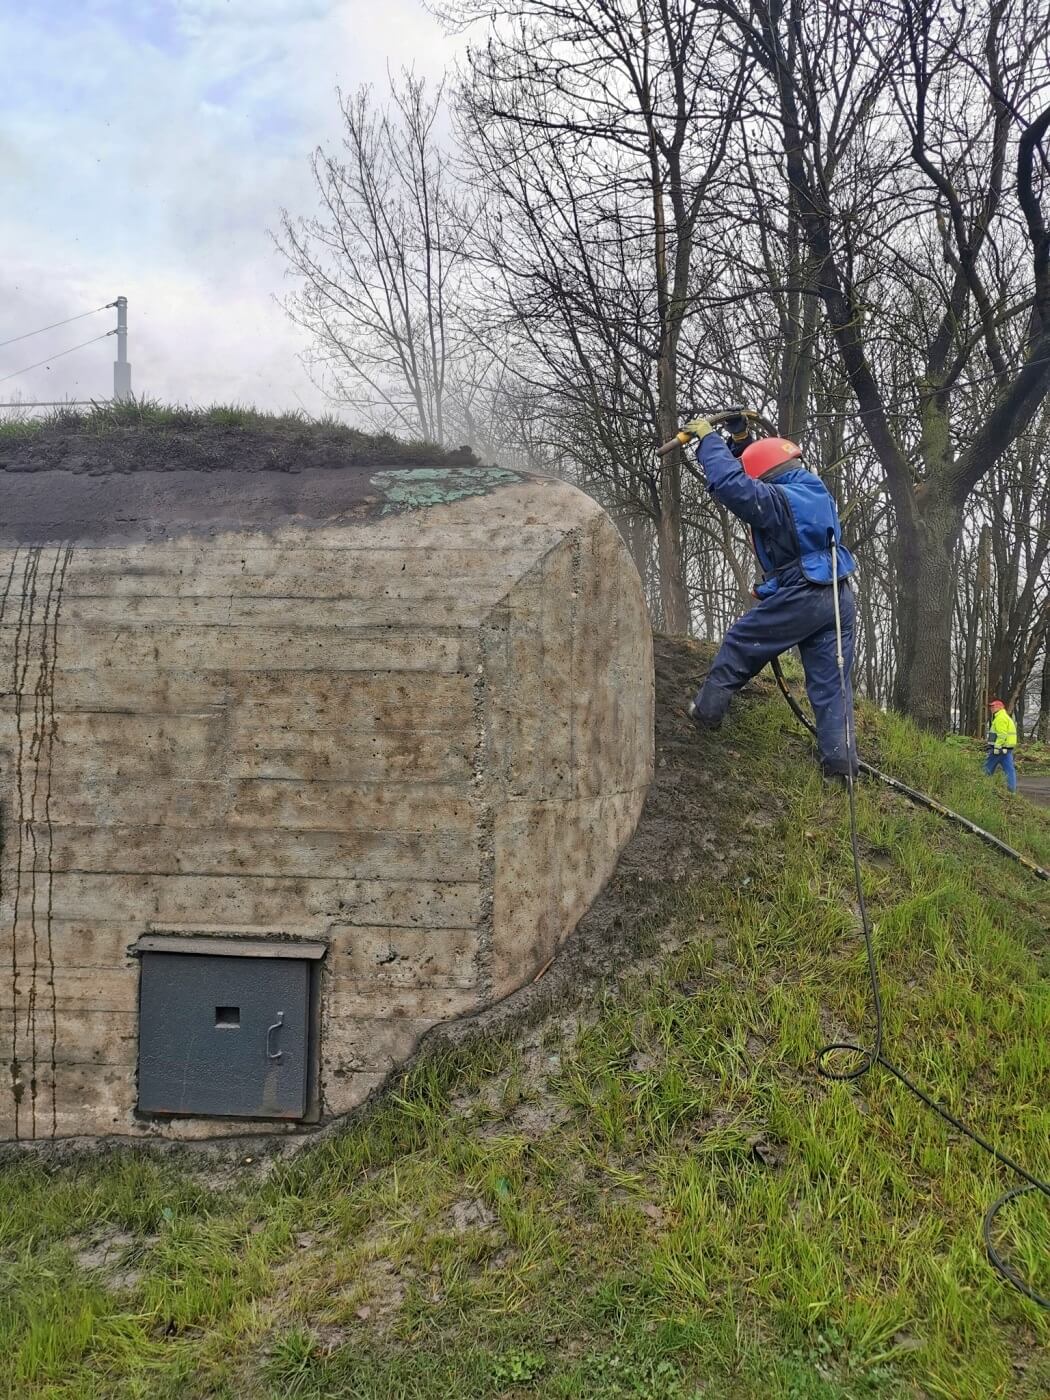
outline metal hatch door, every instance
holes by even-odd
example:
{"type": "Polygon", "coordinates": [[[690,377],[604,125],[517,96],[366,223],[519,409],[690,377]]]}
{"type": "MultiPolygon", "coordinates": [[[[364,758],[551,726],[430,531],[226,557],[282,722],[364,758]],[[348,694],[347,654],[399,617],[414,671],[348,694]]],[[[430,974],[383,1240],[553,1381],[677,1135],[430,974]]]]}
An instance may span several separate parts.
{"type": "Polygon", "coordinates": [[[299,1119],[306,1113],[309,1036],[310,962],[292,957],[221,956],[145,951],[141,955],[138,1110],[144,1113],[299,1119]]]}

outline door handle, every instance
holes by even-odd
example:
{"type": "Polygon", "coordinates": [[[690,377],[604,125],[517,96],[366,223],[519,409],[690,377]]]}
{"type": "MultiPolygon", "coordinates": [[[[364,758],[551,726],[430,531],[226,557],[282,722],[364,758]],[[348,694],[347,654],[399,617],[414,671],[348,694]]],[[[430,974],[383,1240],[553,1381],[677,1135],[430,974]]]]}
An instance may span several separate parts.
{"type": "Polygon", "coordinates": [[[277,1018],[275,1022],[268,1027],[266,1034],[266,1048],[267,1058],[271,1060],[280,1060],[283,1055],[283,1051],[279,1050],[271,1050],[271,1037],[283,1027],[284,1011],[278,1011],[276,1014],[277,1018]]]}

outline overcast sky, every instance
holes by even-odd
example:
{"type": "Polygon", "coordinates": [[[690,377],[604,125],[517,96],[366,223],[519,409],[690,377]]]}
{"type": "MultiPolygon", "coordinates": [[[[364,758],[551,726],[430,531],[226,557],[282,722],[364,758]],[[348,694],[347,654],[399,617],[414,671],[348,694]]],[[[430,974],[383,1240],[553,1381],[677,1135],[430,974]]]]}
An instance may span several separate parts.
{"type": "MultiPolygon", "coordinates": [[[[288,287],[269,236],[283,206],[302,214],[314,207],[307,159],[313,147],[339,137],[335,87],[384,82],[388,63],[437,76],[453,55],[453,45],[415,0],[0,0],[0,51],[4,56],[4,83],[0,87],[0,243],[2,247],[0,341],[127,295],[133,392],[167,402],[199,404],[239,402],[274,409],[322,409],[325,403],[299,362],[303,338],[273,300],[288,287]]],[[[114,337],[0,383],[0,399],[107,396],[111,393],[114,337]]],[[[110,328],[116,313],[108,311],[0,349],[0,378],[110,328]]]]}

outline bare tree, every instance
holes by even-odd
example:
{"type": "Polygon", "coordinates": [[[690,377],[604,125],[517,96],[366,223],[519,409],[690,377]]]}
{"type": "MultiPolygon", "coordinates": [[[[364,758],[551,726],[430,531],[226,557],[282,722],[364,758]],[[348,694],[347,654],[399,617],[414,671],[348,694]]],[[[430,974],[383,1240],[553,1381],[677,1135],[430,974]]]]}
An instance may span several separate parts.
{"type": "Polygon", "coordinates": [[[675,632],[688,629],[689,613],[683,554],[682,477],[677,453],[655,463],[650,449],[653,437],[670,437],[680,424],[679,366],[683,328],[700,286],[718,273],[695,265],[696,233],[707,200],[720,177],[743,90],[739,66],[719,64],[718,21],[691,0],[451,0],[450,12],[460,23],[487,23],[486,43],[470,50],[463,99],[466,148],[491,205],[487,249],[502,301],[563,401],[588,424],[594,472],[604,463],[611,481],[652,524],[657,543],[662,625],[675,632]]]}
{"type": "Polygon", "coordinates": [[[895,702],[932,728],[977,721],[987,686],[1020,699],[1031,676],[1047,680],[1049,489],[1040,406],[1050,384],[1050,235],[1047,230],[1050,0],[875,0],[868,6],[783,0],[446,0],[446,14],[480,34],[456,94],[458,152],[442,115],[442,92],[402,76],[386,109],[365,92],[343,102],[344,150],[313,157],[321,211],[310,221],[284,217],[279,242],[300,282],[289,309],[314,336],[316,366],[333,395],[373,426],[474,445],[485,457],[562,473],[599,498],[613,514],[646,582],[654,618],[667,629],[719,634],[744,605],[753,569],[745,536],[672,457],[656,461],[650,447],[697,411],[745,400],[799,438],[840,501],[847,540],[861,561],[858,680],[879,703],[895,702]]]}
{"type": "Polygon", "coordinates": [[[1050,743],[1050,625],[1048,625],[1043,639],[1043,656],[1040,674],[1039,701],[1039,709],[1034,731],[1037,738],[1044,743],[1050,743]]]}
{"type": "Polygon", "coordinates": [[[775,131],[820,295],[857,408],[892,501],[900,612],[897,703],[933,729],[947,727],[950,717],[950,638],[955,550],[969,493],[1033,418],[1050,385],[1050,240],[1044,208],[1048,169],[1043,144],[1050,125],[1046,0],[883,0],[866,6],[806,4],[804,0],[716,0],[767,77],[763,118],[775,131]],[[910,382],[903,397],[894,392],[885,349],[901,336],[911,356],[910,382]]]}
{"type": "Polygon", "coordinates": [[[405,72],[390,84],[390,104],[378,107],[368,87],[339,98],[344,126],[341,154],[316,149],[311,161],[320,212],[309,218],[294,218],[284,210],[276,243],[301,285],[286,302],[290,316],[308,331],[313,342],[310,357],[330,398],[373,426],[445,443],[460,371],[476,379],[476,349],[464,328],[467,214],[454,195],[447,154],[439,139],[443,86],[429,94],[424,80],[405,72]]]}

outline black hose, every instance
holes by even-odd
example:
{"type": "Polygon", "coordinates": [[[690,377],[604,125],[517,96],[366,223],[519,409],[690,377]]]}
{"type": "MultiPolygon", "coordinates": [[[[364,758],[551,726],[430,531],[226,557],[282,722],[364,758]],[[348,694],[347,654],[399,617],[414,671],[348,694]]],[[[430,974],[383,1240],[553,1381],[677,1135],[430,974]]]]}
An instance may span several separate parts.
{"type": "MultiPolygon", "coordinates": [[[[1000,852],[1020,864],[1039,879],[1050,882],[1050,872],[972,821],[942,804],[935,799],[885,773],[863,760],[859,760],[858,767],[865,774],[878,780],[916,803],[961,826],[1000,852]]],[[[774,676],[783,695],[796,718],[815,737],[815,728],[787,687],[779,662],[777,658],[771,664],[774,676]]]]}
{"type": "MultiPolygon", "coordinates": [[[[1016,1186],[992,1201],[983,1219],[982,1236],[988,1260],[1008,1284],[1042,1308],[1050,1308],[1050,1298],[1038,1292],[1003,1258],[993,1240],[993,1230],[1000,1211],[1017,1197],[1038,1191],[1050,1198],[1050,1184],[1034,1176],[1008,1155],[997,1148],[935,1100],[888,1058],[885,1052],[882,999],[871,926],[864,895],[857,828],[854,780],[851,767],[847,775],[852,861],[871,990],[874,1025],[873,1043],[868,1048],[845,1040],[824,1046],[817,1055],[817,1072],[826,1079],[840,1081],[858,1080],[879,1064],[936,1115],[1023,1179],[1026,1185],[1016,1186]],[[852,1069],[838,1070],[827,1066],[828,1057],[841,1051],[860,1056],[860,1062],[852,1069]]],[[[1044,879],[1050,879],[1049,873],[965,818],[861,761],[859,768],[920,803],[966,827],[1044,879]]],[[[796,717],[814,737],[817,731],[787,687],[778,658],[771,664],[778,686],[796,717]]],[[[845,684],[845,672],[840,663],[840,679],[846,726],[847,762],[851,764],[850,713],[845,684]]]]}

